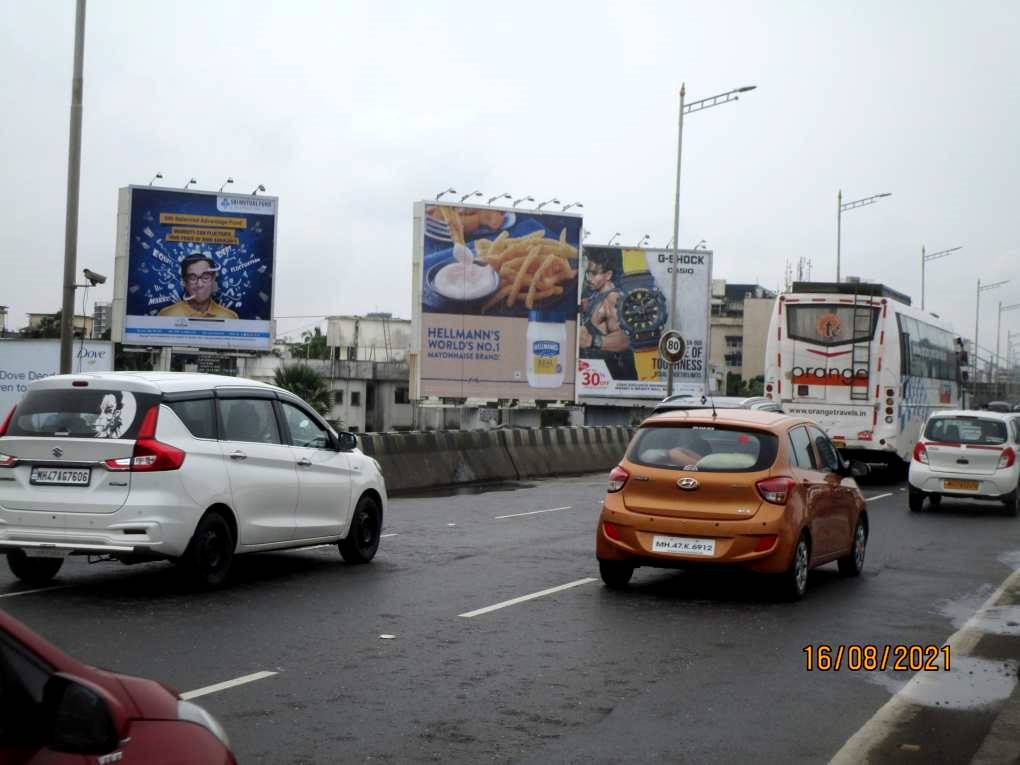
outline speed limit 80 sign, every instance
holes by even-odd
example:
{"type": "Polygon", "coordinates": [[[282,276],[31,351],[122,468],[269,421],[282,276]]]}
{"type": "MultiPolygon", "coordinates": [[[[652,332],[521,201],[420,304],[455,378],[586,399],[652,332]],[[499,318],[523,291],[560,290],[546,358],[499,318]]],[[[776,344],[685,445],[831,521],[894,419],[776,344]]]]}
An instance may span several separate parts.
{"type": "Polygon", "coordinates": [[[659,353],[664,361],[671,364],[680,361],[684,356],[686,349],[686,345],[682,337],[678,331],[674,330],[668,330],[661,335],[658,346],[659,353]]]}

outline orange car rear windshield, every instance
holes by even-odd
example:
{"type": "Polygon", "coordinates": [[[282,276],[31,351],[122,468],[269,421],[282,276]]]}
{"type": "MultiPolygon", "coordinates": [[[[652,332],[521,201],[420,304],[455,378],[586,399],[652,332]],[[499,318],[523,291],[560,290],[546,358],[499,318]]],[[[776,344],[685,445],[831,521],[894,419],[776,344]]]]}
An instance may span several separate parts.
{"type": "Polygon", "coordinates": [[[977,417],[938,417],[929,421],[924,435],[929,441],[981,445],[1000,445],[1007,441],[1007,431],[1005,423],[998,420],[984,419],[977,417]]]}
{"type": "Polygon", "coordinates": [[[681,426],[656,426],[642,427],[628,453],[628,459],[637,464],[670,469],[709,472],[753,472],[767,469],[774,463],[778,448],[778,437],[768,432],[730,427],[703,425],[685,425],[681,426]]]}

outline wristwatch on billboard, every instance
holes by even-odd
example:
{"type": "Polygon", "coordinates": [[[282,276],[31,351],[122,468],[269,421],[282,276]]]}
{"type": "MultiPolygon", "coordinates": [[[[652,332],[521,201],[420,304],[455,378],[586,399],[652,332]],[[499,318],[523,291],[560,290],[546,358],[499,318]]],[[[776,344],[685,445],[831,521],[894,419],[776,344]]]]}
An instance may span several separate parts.
{"type": "Polygon", "coordinates": [[[660,334],[668,319],[668,311],[666,299],[648,269],[645,253],[641,250],[624,250],[622,254],[623,275],[618,284],[622,293],[619,314],[621,328],[629,337],[634,356],[635,367],[640,380],[655,380],[659,378],[658,363],[658,343],[660,334]]]}

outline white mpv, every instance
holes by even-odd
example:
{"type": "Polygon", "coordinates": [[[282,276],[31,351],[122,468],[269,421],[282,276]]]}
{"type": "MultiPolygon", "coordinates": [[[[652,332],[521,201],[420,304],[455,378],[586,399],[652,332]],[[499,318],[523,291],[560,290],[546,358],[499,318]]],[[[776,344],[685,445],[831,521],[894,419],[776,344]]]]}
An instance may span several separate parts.
{"type": "Polygon", "coordinates": [[[337,542],[345,562],[370,562],[378,547],[388,495],[378,462],[358,451],[355,435],[335,432],[308,404],[285,390],[250,380],[202,374],[116,372],[58,376],[36,381],[0,425],[0,547],[16,577],[38,584],[54,577],[68,554],[86,555],[132,562],[160,559],[175,560],[199,585],[218,586],[226,580],[234,554],[337,542]]]}
{"type": "Polygon", "coordinates": [[[915,447],[909,469],[909,509],[916,512],[923,509],[925,498],[936,508],[944,497],[1000,501],[1011,516],[1020,513],[1020,502],[1018,453],[1020,449],[1020,422],[1015,414],[986,411],[961,410],[936,412],[930,416],[915,447]]]}

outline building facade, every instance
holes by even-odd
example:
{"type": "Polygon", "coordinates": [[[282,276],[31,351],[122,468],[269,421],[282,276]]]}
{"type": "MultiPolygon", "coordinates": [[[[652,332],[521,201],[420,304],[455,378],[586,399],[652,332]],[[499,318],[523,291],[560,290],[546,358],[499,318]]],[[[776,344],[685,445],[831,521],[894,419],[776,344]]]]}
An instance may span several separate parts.
{"type": "Polygon", "coordinates": [[[711,308],[711,337],[710,366],[719,379],[720,392],[726,390],[727,380],[737,380],[747,383],[764,374],[764,350],[770,317],[776,298],[776,293],[756,284],[728,284],[723,280],[713,280],[711,308]]]}

